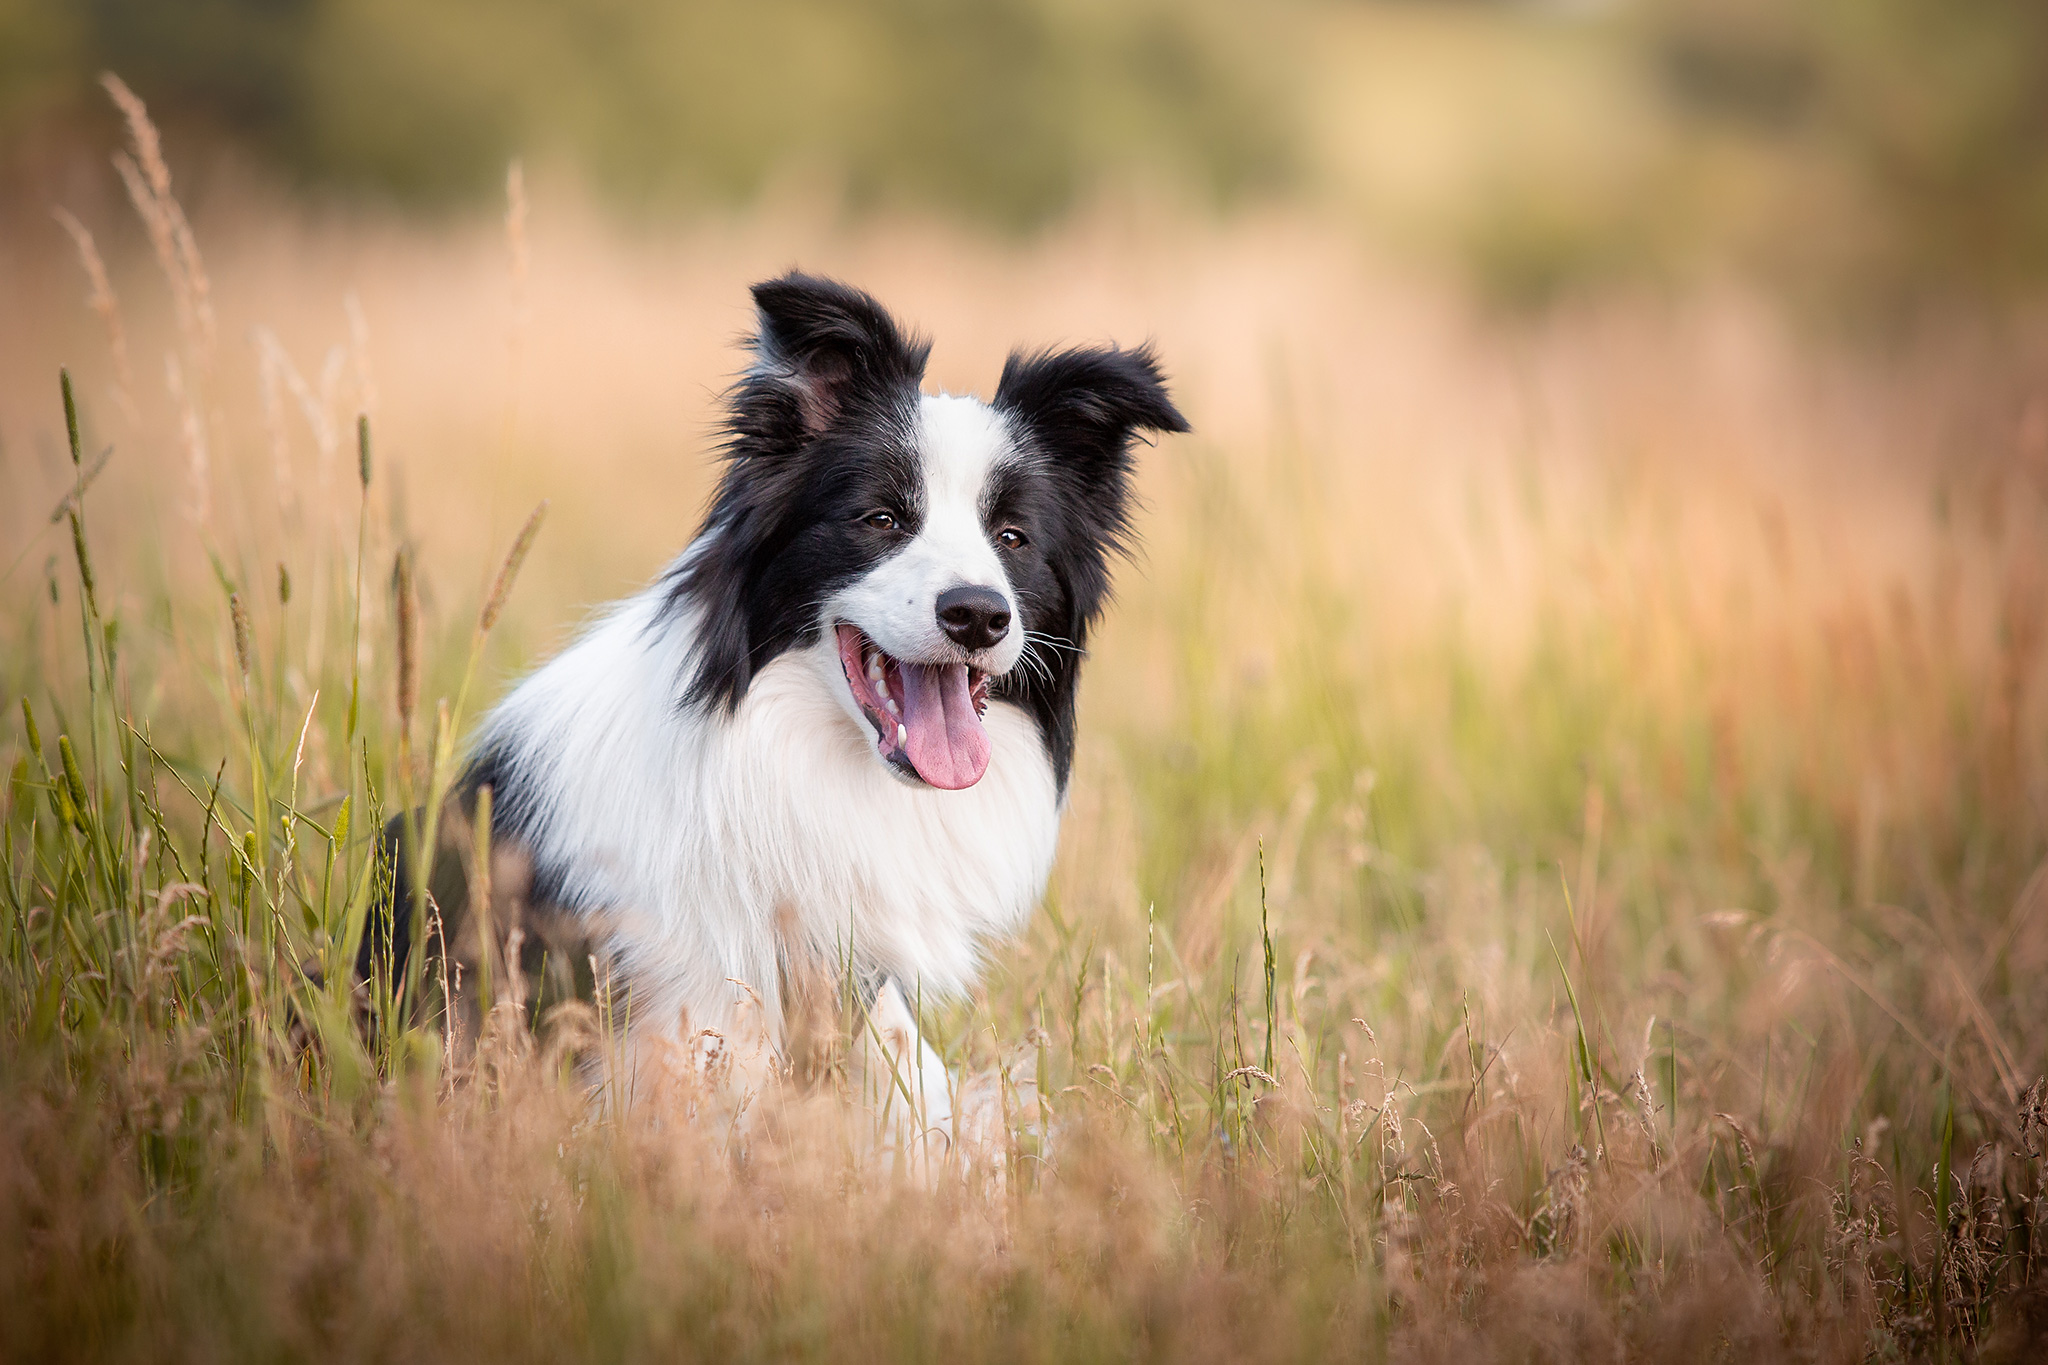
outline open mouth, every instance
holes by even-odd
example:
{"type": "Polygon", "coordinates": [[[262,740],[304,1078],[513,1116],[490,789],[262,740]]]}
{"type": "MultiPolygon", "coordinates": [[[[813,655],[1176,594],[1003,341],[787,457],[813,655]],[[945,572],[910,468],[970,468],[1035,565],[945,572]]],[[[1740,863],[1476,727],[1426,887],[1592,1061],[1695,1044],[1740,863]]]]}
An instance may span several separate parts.
{"type": "Polygon", "coordinates": [[[836,627],[839,656],[853,697],[876,732],[878,754],[892,765],[934,787],[953,791],[972,786],[985,773],[993,748],[981,721],[988,705],[989,674],[961,663],[916,663],[899,660],[882,651],[862,630],[842,621],[836,627]]]}

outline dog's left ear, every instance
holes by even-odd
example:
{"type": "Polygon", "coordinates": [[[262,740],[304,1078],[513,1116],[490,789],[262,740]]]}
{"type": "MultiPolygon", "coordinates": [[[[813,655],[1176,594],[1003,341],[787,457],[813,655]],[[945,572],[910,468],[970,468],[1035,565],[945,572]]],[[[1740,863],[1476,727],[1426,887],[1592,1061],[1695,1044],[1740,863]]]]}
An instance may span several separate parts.
{"type": "Polygon", "coordinates": [[[1002,372],[993,405],[1014,420],[1059,467],[1079,475],[1097,490],[1119,496],[1131,467],[1130,444],[1137,431],[1187,432],[1190,426],[1171,400],[1150,345],[1134,348],[1082,348],[1057,352],[1011,353],[1002,372]]]}

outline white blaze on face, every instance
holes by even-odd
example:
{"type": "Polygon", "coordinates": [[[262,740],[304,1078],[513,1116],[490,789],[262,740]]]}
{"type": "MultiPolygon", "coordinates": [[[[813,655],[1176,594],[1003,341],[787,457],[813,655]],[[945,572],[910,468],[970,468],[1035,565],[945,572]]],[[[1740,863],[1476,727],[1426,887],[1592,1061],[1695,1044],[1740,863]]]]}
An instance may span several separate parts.
{"type": "Polygon", "coordinates": [[[1011,585],[981,512],[991,475],[1015,450],[1003,418],[974,398],[940,395],[921,398],[914,438],[923,481],[915,535],[883,561],[822,605],[828,640],[840,621],[857,628],[889,661],[862,659],[855,641],[826,645],[848,682],[845,702],[850,714],[881,731],[877,738],[880,754],[906,756],[928,783],[944,787],[971,786],[987,763],[987,750],[970,707],[978,675],[1002,675],[1017,663],[1025,641],[1011,585]],[[937,597],[959,586],[993,588],[1009,603],[1013,621],[1003,639],[970,656],[945,633],[937,618],[937,597]],[[935,666],[904,679],[901,669],[935,666]],[[889,717],[902,723],[892,738],[889,717]]]}
{"type": "MultiPolygon", "coordinates": [[[[855,624],[892,657],[911,661],[957,660],[962,654],[937,623],[936,600],[940,593],[962,585],[995,588],[1016,607],[1007,575],[982,520],[980,502],[992,471],[1014,449],[1001,416],[973,397],[923,396],[917,429],[918,454],[923,474],[923,502],[920,528],[910,541],[828,602],[828,617],[855,624]]],[[[1019,622],[975,663],[985,671],[1000,675],[1014,665],[1024,645],[1019,622]]]]}

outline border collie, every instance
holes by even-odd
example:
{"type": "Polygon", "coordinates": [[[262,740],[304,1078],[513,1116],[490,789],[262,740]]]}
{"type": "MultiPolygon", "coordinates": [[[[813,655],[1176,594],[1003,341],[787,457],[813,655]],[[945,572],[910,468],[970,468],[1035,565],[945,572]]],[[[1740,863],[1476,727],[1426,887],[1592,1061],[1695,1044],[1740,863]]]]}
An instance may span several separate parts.
{"type": "MultiPolygon", "coordinates": [[[[906,1000],[957,998],[973,986],[986,948],[1021,928],[1046,885],[1075,747],[1076,687],[1089,633],[1109,595],[1111,565],[1130,539],[1132,447],[1138,432],[1186,432],[1149,347],[1012,353],[991,401],[921,391],[929,343],[905,331],[865,292],[794,272],[754,286],[753,362],[728,396],[724,471],[700,532],[649,588],[614,605],[568,648],[516,686],[483,724],[434,859],[429,954],[450,978],[422,996],[465,1001],[450,1029],[475,1036],[477,982],[531,986],[530,1003],[605,983],[636,1085],[664,1066],[701,1076],[723,1067],[740,1102],[799,1061],[803,1013],[846,982],[945,1127],[949,1086],[906,1000]],[[491,890],[485,917],[467,906],[468,822],[483,787],[491,788],[491,890]]],[[[358,970],[404,960],[412,936],[401,891],[397,910],[365,937],[358,970]]]]}

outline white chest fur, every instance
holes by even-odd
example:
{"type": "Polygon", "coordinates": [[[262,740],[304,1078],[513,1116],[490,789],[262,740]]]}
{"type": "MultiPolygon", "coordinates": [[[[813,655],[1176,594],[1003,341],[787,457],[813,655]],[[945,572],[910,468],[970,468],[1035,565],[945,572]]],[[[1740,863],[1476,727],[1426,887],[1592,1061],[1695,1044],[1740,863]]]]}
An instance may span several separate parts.
{"type": "Polygon", "coordinates": [[[781,1040],[780,969],[795,962],[839,962],[850,944],[855,964],[938,998],[970,989],[987,945],[1019,930],[1043,891],[1055,850],[1059,804],[1053,770],[1034,723],[1012,705],[992,704],[984,723],[994,748],[987,774],[970,789],[951,793],[904,783],[875,758],[871,736],[842,707],[838,657],[830,641],[781,655],[757,674],[736,713],[685,708],[679,700],[688,644],[688,619],[657,622],[659,590],[630,599],[512,693],[487,724],[485,743],[509,747],[534,814],[534,853],[541,864],[565,870],[565,898],[602,916],[617,969],[633,994],[634,1028],[723,1027],[749,988],[761,998],[770,1035],[781,1040]]]}

